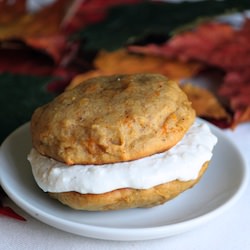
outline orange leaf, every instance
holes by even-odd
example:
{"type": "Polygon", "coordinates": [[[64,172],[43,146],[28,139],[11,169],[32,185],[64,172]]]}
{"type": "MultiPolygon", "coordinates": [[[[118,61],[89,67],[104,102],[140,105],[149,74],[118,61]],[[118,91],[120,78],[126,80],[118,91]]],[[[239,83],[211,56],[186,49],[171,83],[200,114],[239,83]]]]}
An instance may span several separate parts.
{"type": "MultiPolygon", "coordinates": [[[[30,37],[49,36],[59,32],[61,23],[67,11],[67,7],[68,7],[71,1],[69,0],[58,0],[54,2],[54,3],[43,8],[39,11],[34,13],[24,12],[20,15],[16,17],[11,20],[3,26],[2,24],[0,27],[0,40],[15,38],[24,38],[30,37]]],[[[10,13],[15,13],[15,7],[20,6],[16,3],[11,10],[10,13]]],[[[0,16],[0,24],[2,21],[3,16],[0,16]]]]}
{"type": "Polygon", "coordinates": [[[201,87],[195,86],[191,84],[186,84],[181,86],[183,90],[187,95],[189,99],[192,103],[192,105],[196,112],[196,115],[205,118],[213,119],[218,120],[224,120],[228,121],[230,120],[230,116],[229,115],[214,95],[208,90],[201,87]]]}
{"type": "Polygon", "coordinates": [[[26,0],[11,1],[7,0],[1,0],[0,3],[0,26],[7,24],[16,20],[26,13],[26,0]]]}
{"type": "MultiPolygon", "coordinates": [[[[31,13],[20,11],[20,14],[16,17],[11,14],[7,22],[5,15],[0,15],[0,24],[4,22],[4,25],[0,25],[0,41],[16,40],[20,40],[24,42],[28,45],[36,49],[44,51],[51,55],[54,60],[58,61],[61,55],[62,50],[65,48],[66,40],[65,36],[61,33],[60,26],[67,11],[68,7],[72,1],[68,0],[58,0],[51,4],[46,7],[35,13],[31,13]]],[[[16,1],[16,4],[13,5],[10,13],[16,13],[19,8],[21,9],[21,2],[26,2],[22,0],[23,1],[16,1]]]]}
{"type": "Polygon", "coordinates": [[[81,82],[89,78],[102,75],[122,74],[143,73],[159,73],[164,75],[170,78],[175,80],[179,80],[185,77],[189,77],[195,74],[200,68],[200,64],[196,63],[184,63],[155,56],[142,55],[134,54],[130,53],[124,49],[122,49],[112,52],[100,51],[94,62],[95,70],[82,74],[76,77],[70,84],[69,88],[73,87],[77,85],[81,82]]]}

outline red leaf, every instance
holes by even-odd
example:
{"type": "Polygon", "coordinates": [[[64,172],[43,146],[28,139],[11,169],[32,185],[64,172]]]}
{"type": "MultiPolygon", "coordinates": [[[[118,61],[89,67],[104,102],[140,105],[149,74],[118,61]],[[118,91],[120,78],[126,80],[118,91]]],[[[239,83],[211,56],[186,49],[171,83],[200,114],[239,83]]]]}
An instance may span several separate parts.
{"type": "Polygon", "coordinates": [[[17,214],[12,208],[8,207],[0,207],[0,214],[8,217],[12,217],[11,218],[23,221],[25,221],[27,220],[23,217],[17,214]]]}
{"type": "Polygon", "coordinates": [[[213,22],[202,24],[195,29],[191,31],[184,32],[174,37],[161,46],[155,45],[150,45],[143,47],[129,47],[130,51],[146,54],[160,55],[169,58],[173,58],[188,62],[193,61],[202,62],[206,66],[212,66],[224,71],[225,73],[225,77],[219,89],[218,94],[226,98],[230,104],[230,108],[234,113],[234,119],[233,126],[236,126],[239,122],[250,121],[250,70],[249,72],[250,64],[250,19],[246,19],[243,27],[239,29],[235,29],[228,24],[217,23],[213,22]]]}
{"type": "Polygon", "coordinates": [[[220,24],[211,22],[209,23],[205,23],[199,26],[193,31],[187,31],[175,36],[164,44],[162,45],[148,45],[143,47],[133,46],[129,47],[129,51],[140,53],[155,55],[159,55],[172,58],[177,58],[183,61],[196,60],[208,62],[207,61],[209,57],[217,47],[231,39],[234,34],[234,32],[231,26],[226,24],[220,24]]]}

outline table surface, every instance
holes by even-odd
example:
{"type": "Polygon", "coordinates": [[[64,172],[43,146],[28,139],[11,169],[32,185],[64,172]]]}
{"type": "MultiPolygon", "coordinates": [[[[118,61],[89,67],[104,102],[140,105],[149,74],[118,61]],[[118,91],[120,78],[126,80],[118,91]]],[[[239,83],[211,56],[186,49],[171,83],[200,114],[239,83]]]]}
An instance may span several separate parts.
{"type": "MultiPolygon", "coordinates": [[[[23,249],[27,250],[32,249],[40,250],[67,249],[110,249],[144,249],[172,249],[183,249],[187,250],[192,249],[204,250],[208,249],[246,250],[250,249],[250,186],[248,185],[243,195],[238,202],[231,207],[226,212],[215,219],[191,231],[178,235],[166,238],[154,240],[126,242],[97,240],[75,235],[61,231],[45,224],[33,218],[14,204],[10,199],[6,201],[15,211],[24,216],[28,221],[22,222],[9,218],[0,216],[0,249],[8,250],[23,249]]],[[[248,169],[250,165],[250,123],[240,124],[234,131],[226,130],[222,131],[233,141],[240,150],[245,158],[248,169]]]]}

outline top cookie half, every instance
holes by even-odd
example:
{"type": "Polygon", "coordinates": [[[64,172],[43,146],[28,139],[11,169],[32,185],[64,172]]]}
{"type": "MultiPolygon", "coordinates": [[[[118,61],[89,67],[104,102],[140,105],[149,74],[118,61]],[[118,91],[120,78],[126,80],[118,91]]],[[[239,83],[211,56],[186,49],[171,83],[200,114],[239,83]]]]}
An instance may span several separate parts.
{"type": "Polygon", "coordinates": [[[37,109],[32,116],[31,127],[33,146],[42,154],[68,164],[100,164],[129,161],[164,151],[175,145],[184,135],[194,121],[195,114],[187,97],[177,84],[158,74],[133,74],[131,75],[115,75],[107,77],[99,77],[88,80],[56,97],[53,101],[37,109]]]}

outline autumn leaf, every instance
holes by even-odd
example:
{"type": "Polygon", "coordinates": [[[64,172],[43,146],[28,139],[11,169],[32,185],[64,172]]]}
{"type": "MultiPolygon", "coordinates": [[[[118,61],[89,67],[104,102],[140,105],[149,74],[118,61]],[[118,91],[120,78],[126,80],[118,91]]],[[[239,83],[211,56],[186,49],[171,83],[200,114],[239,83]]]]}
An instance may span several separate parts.
{"type": "Polygon", "coordinates": [[[1,1],[0,30],[0,72],[7,72],[28,74],[37,75],[49,75],[54,74],[55,68],[63,56],[63,52],[66,51],[66,38],[60,32],[60,23],[65,13],[65,9],[66,5],[69,1],[64,0],[55,2],[55,3],[34,13],[27,12],[26,8],[26,1],[1,1]],[[6,10],[8,14],[8,18],[4,17],[6,16],[6,10]]]}
{"type": "Polygon", "coordinates": [[[13,209],[9,207],[4,205],[4,199],[6,196],[6,194],[1,187],[0,185],[0,215],[8,216],[8,217],[19,220],[24,221],[26,221],[26,219],[20,215],[16,213],[13,209]]]}
{"type": "Polygon", "coordinates": [[[143,73],[159,73],[164,75],[170,78],[175,80],[179,80],[184,77],[189,77],[195,74],[199,71],[200,67],[199,63],[185,63],[179,62],[175,60],[169,60],[164,58],[153,56],[147,56],[130,53],[124,49],[122,49],[112,52],[100,51],[95,59],[93,64],[95,69],[79,75],[74,78],[70,84],[68,88],[71,88],[77,85],[81,82],[89,78],[104,75],[122,74],[143,73]]]}
{"type": "Polygon", "coordinates": [[[20,1],[14,1],[13,3],[9,3],[9,1],[3,1],[2,5],[3,11],[0,10],[0,37],[0,41],[6,41],[19,40],[34,49],[40,50],[51,56],[56,63],[59,63],[63,55],[68,52],[69,47],[72,42],[68,39],[69,34],[93,22],[97,22],[104,19],[108,8],[115,5],[136,3],[143,0],[125,0],[113,1],[115,0],[102,1],[98,0],[86,1],[58,0],[34,13],[32,12],[27,12],[25,8],[26,1],[22,0],[20,1]]]}
{"type": "MultiPolygon", "coordinates": [[[[45,52],[52,56],[52,57],[57,63],[61,57],[62,53],[66,47],[67,39],[61,31],[60,29],[60,25],[67,11],[68,6],[72,2],[69,0],[59,0],[61,1],[56,1],[52,4],[42,9],[38,12],[33,13],[27,12],[23,12],[18,16],[13,16],[7,23],[5,16],[6,15],[0,16],[0,35],[0,41],[21,40],[27,45],[31,47],[45,52]]],[[[12,5],[13,11],[15,14],[15,8],[19,9],[20,1],[16,1],[12,5]]]]}
{"type": "MultiPolygon", "coordinates": [[[[70,2],[69,0],[58,0],[54,2],[54,3],[43,8],[37,12],[30,12],[26,11],[22,13],[22,15],[12,17],[12,20],[9,20],[9,22],[4,22],[4,26],[2,19],[4,16],[0,16],[0,39],[4,40],[12,38],[22,38],[24,39],[28,37],[50,36],[56,34],[60,28],[60,25],[65,14],[68,6],[70,2]]],[[[15,9],[18,8],[19,1],[15,1],[11,6],[12,11],[10,11],[15,13],[15,9]]]]}
{"type": "Polygon", "coordinates": [[[5,0],[1,0],[0,3],[0,26],[2,26],[11,22],[14,20],[18,19],[26,13],[26,0],[12,1],[5,0]]]}
{"type": "MultiPolygon", "coordinates": [[[[210,65],[217,67],[225,72],[225,75],[218,92],[219,95],[222,96],[228,100],[231,109],[234,113],[233,127],[242,122],[249,121],[250,119],[249,111],[250,107],[250,75],[249,71],[250,65],[250,44],[249,46],[250,32],[249,26],[250,24],[250,20],[246,19],[244,24],[241,29],[234,29],[231,38],[227,39],[223,39],[219,40],[210,53],[204,53],[204,57],[202,61],[210,65]]],[[[199,47],[200,44],[196,44],[196,48],[199,47]]],[[[195,59],[192,56],[190,59],[191,60],[195,59]]],[[[217,24],[218,28],[222,25],[217,24]]]]}
{"type": "Polygon", "coordinates": [[[137,53],[160,56],[168,58],[177,58],[182,62],[193,60],[199,61],[203,61],[207,62],[209,57],[210,57],[216,48],[222,44],[224,44],[231,40],[235,34],[235,33],[231,25],[222,23],[206,22],[196,27],[195,31],[187,31],[179,34],[170,39],[163,44],[159,45],[155,44],[148,44],[144,46],[129,46],[129,51],[137,53]]]}
{"type": "Polygon", "coordinates": [[[88,70],[92,67],[92,60],[93,56],[89,53],[82,52],[79,48],[78,41],[73,41],[69,39],[69,34],[66,27],[69,22],[77,20],[84,26],[88,22],[83,22],[77,14],[83,10],[83,6],[87,7],[86,14],[91,20],[91,15],[97,15],[102,5],[106,7],[102,10],[103,14],[109,6],[124,3],[132,3],[140,0],[101,1],[97,0],[89,1],[56,0],[53,4],[43,8],[36,12],[29,13],[21,6],[25,5],[26,1],[22,1],[23,5],[18,1],[14,1],[9,9],[9,3],[5,2],[4,10],[19,14],[15,16],[10,14],[11,18],[6,19],[4,15],[0,16],[0,72],[8,72],[22,74],[26,74],[48,76],[48,75],[55,76],[59,79],[49,86],[50,90],[58,93],[64,90],[65,86],[69,83],[74,76],[88,70]]]}
{"type": "Polygon", "coordinates": [[[26,221],[26,219],[20,215],[16,213],[13,209],[7,206],[3,206],[1,207],[0,205],[0,215],[6,216],[14,219],[22,221],[26,221]]]}
{"type": "Polygon", "coordinates": [[[228,127],[231,125],[231,117],[230,115],[221,104],[220,102],[211,91],[202,87],[190,83],[186,83],[186,84],[181,85],[182,90],[187,94],[189,100],[192,102],[192,106],[196,112],[196,115],[207,120],[213,121],[214,123],[216,122],[217,124],[222,126],[223,128],[228,127]]]}
{"type": "Polygon", "coordinates": [[[250,46],[249,42],[250,36],[250,20],[245,18],[245,22],[240,29],[236,29],[230,25],[216,22],[210,22],[201,24],[194,30],[184,32],[175,36],[162,45],[153,44],[144,46],[130,46],[129,51],[150,55],[158,55],[169,59],[171,58],[179,60],[183,62],[192,62],[194,61],[202,63],[204,67],[214,67],[224,72],[224,78],[221,83],[217,94],[222,97],[227,99],[231,110],[234,114],[233,127],[235,127],[239,123],[250,120],[249,112],[250,102],[250,75],[249,71],[250,65],[250,46]]]}
{"type": "MultiPolygon", "coordinates": [[[[0,73],[4,72],[8,72],[20,74],[25,74],[47,76],[55,76],[62,79],[60,83],[57,79],[57,82],[51,86],[51,90],[58,92],[62,91],[63,89],[75,75],[84,71],[90,68],[90,64],[78,49],[79,47],[77,42],[70,42],[68,38],[65,34],[61,26],[65,16],[72,1],[68,0],[59,0],[36,12],[28,12],[22,8],[21,1],[15,1],[9,6],[5,0],[3,8],[6,12],[9,8],[11,18],[6,19],[4,15],[0,17],[0,73]],[[16,16],[12,15],[11,12],[19,14],[16,16]]],[[[24,0],[23,5],[27,2],[24,0]]]]}
{"type": "Polygon", "coordinates": [[[90,50],[96,50],[103,49],[111,51],[118,49],[126,45],[141,41],[152,35],[159,36],[170,37],[173,32],[185,24],[189,23],[200,17],[213,17],[233,10],[236,11],[241,11],[250,7],[250,2],[245,0],[241,0],[237,1],[233,0],[220,1],[209,0],[205,1],[199,1],[194,3],[190,2],[184,2],[177,4],[156,1],[152,2],[148,1],[133,5],[123,5],[110,8],[106,19],[99,23],[85,27],[74,35],[74,39],[81,39],[83,49],[90,50]]]}

